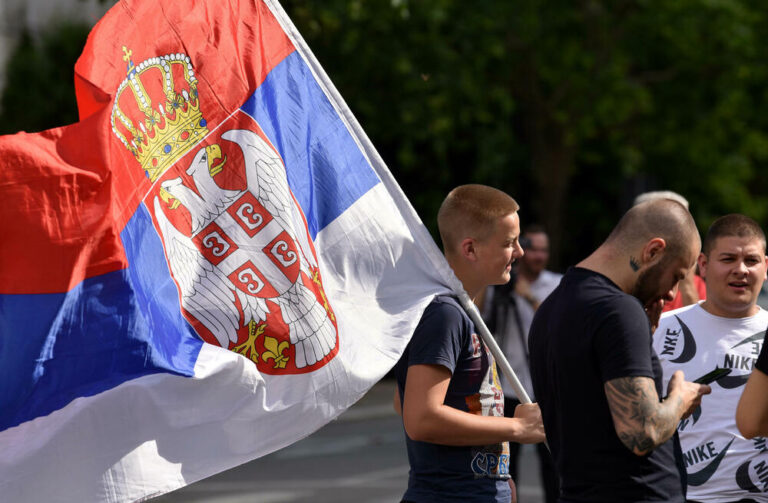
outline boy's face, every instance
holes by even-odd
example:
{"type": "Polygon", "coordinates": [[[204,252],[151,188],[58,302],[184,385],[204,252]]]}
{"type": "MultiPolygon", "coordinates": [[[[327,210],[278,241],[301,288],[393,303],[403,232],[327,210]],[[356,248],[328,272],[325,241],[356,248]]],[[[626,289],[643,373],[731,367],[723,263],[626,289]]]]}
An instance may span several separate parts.
{"type": "Polygon", "coordinates": [[[510,274],[512,263],[524,254],[519,242],[520,230],[520,224],[517,212],[513,212],[497,220],[494,230],[485,240],[476,242],[476,248],[478,271],[485,285],[497,285],[507,283],[510,279],[510,274]]]}
{"type": "Polygon", "coordinates": [[[707,257],[703,253],[699,258],[699,267],[701,275],[706,281],[707,298],[706,303],[709,311],[718,316],[734,318],[750,316],[757,312],[756,302],[763,283],[766,278],[767,262],[763,243],[761,239],[752,237],[724,236],[717,239],[707,257]]]}

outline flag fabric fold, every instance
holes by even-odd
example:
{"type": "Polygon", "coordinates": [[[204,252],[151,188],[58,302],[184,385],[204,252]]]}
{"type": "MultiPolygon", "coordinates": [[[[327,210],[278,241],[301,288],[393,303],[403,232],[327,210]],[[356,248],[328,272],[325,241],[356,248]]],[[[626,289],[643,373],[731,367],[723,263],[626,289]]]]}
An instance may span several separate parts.
{"type": "Polygon", "coordinates": [[[356,401],[395,364],[427,303],[437,294],[462,288],[380,157],[280,6],[270,0],[122,0],[96,25],[76,66],[76,86],[81,122],[49,131],[0,137],[2,214],[0,260],[0,494],[9,501],[140,501],[159,495],[286,446],[316,430],[356,401]]]}

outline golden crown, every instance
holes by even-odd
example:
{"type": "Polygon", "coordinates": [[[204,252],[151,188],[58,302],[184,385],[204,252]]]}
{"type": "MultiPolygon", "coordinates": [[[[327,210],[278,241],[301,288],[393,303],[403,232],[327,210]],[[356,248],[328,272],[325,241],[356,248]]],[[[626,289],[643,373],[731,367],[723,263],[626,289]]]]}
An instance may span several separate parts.
{"type": "Polygon", "coordinates": [[[189,57],[180,53],[151,58],[135,66],[131,58],[132,53],[123,45],[123,60],[127,62],[127,77],[118,88],[111,116],[111,125],[114,133],[134,156],[153,182],[159,177],[208,133],[207,124],[201,112],[196,79],[189,57]]]}

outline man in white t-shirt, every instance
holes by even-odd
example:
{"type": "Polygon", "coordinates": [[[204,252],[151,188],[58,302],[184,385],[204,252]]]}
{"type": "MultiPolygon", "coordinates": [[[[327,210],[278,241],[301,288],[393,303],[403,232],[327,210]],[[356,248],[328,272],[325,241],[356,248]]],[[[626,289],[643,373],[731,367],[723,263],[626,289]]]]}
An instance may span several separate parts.
{"type": "MultiPolygon", "coordinates": [[[[562,275],[546,269],[549,259],[549,239],[543,227],[536,225],[526,227],[521,236],[520,243],[526,253],[519,259],[516,278],[507,284],[487,289],[484,298],[481,302],[481,311],[492,332],[496,335],[501,348],[525,390],[535,402],[528,363],[528,333],[536,310],[543,300],[558,286],[562,275]]],[[[538,444],[537,449],[539,455],[541,479],[545,492],[546,503],[555,503],[559,492],[559,486],[549,452],[543,444],[538,444]]],[[[502,375],[502,385],[505,397],[505,411],[513,412],[520,401],[506,380],[502,375]]],[[[510,475],[517,481],[517,462],[519,455],[520,444],[510,442],[510,475]]]]}
{"type": "Polygon", "coordinates": [[[768,446],[765,438],[746,439],[737,431],[734,415],[739,398],[762,347],[768,323],[768,313],[755,304],[768,270],[765,235],[757,223],[745,215],[731,214],[717,219],[708,230],[699,259],[699,270],[706,283],[706,300],[664,314],[654,335],[653,345],[662,363],[666,383],[676,370],[682,370],[689,380],[694,380],[718,368],[730,369],[731,373],[711,383],[712,395],[691,416],[680,422],[678,429],[687,475],[688,502],[768,502],[768,446]]]}

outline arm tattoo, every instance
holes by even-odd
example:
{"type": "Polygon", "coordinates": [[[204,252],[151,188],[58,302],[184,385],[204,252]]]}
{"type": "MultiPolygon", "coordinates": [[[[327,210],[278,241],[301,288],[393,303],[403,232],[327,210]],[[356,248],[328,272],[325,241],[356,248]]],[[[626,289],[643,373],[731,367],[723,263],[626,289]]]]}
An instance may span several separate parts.
{"type": "Polygon", "coordinates": [[[673,436],[680,418],[676,413],[680,403],[660,403],[653,380],[648,377],[627,377],[614,379],[604,384],[605,391],[617,435],[625,446],[637,455],[644,455],[673,436]]]}
{"type": "Polygon", "coordinates": [[[629,263],[630,266],[634,272],[637,272],[640,268],[640,266],[636,259],[634,257],[630,256],[629,263]]]}

